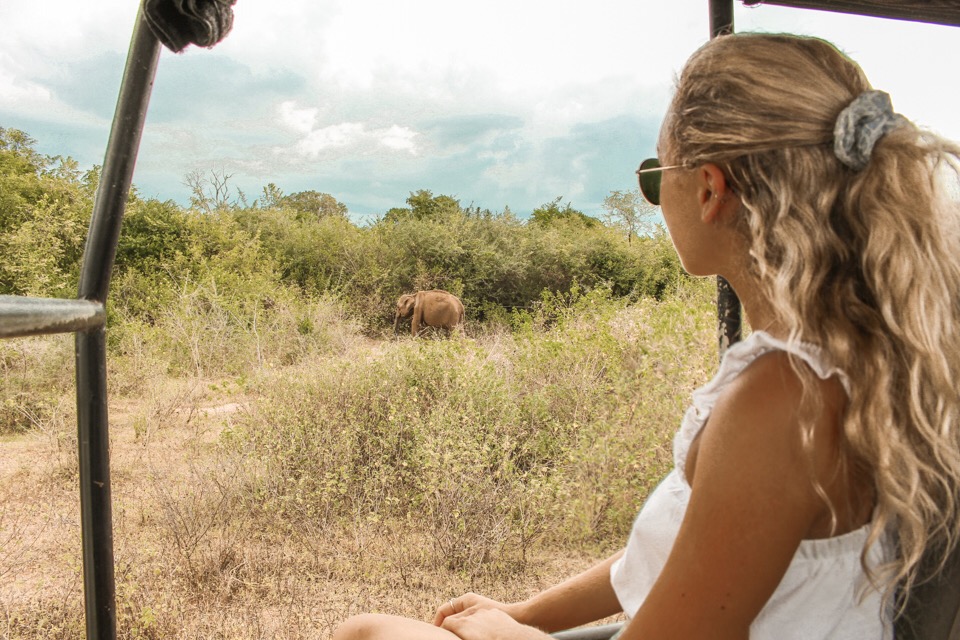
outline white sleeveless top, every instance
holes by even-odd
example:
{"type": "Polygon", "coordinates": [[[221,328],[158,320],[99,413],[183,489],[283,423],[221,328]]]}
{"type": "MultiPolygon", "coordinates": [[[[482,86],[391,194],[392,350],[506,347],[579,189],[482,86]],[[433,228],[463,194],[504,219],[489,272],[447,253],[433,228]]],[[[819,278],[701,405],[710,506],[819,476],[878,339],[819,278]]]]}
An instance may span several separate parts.
{"type": "MultiPolygon", "coordinates": [[[[888,640],[893,638],[891,616],[883,609],[880,593],[871,587],[860,564],[860,555],[868,536],[869,524],[861,528],[833,538],[802,541],[781,582],[750,628],[750,640],[888,640]]],[[[759,356],[774,350],[790,352],[801,358],[822,379],[837,375],[846,387],[847,381],[843,374],[826,363],[819,349],[811,345],[792,346],[761,331],[756,331],[743,341],[730,347],[723,358],[718,372],[710,382],[696,391],[673,442],[674,468],[648,498],[635,521],[624,554],[611,568],[611,582],[626,615],[633,617],[651,589],[665,564],[679,530],[691,492],[684,471],[687,455],[693,440],[703,427],[717,400],[728,384],[759,356]]],[[[872,567],[893,559],[892,537],[888,535],[869,549],[868,562],[872,567]]]]}

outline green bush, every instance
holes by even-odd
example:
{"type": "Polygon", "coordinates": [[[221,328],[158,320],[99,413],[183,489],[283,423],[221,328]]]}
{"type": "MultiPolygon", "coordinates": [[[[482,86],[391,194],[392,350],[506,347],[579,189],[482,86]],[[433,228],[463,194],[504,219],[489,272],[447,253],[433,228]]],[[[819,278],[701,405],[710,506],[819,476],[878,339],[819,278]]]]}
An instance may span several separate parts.
{"type": "MultiPolygon", "coordinates": [[[[632,242],[619,227],[605,225],[557,199],[537,209],[529,222],[516,217],[508,208],[498,213],[460,205],[459,199],[422,190],[410,193],[406,208],[393,207],[374,223],[360,228],[349,220],[344,206],[327,193],[306,191],[286,196],[273,184],[266,186],[262,204],[231,203],[223,199],[186,209],[170,201],[141,198],[134,188],[129,196],[116,256],[115,276],[122,293],[111,296],[111,304],[119,307],[110,320],[126,318],[152,325],[174,307],[197,299],[196,288],[211,289],[224,310],[245,312],[247,324],[273,289],[295,290],[309,297],[331,295],[348,307],[368,335],[381,335],[391,327],[394,304],[399,294],[441,287],[463,298],[471,324],[489,320],[500,324],[512,311],[532,309],[544,291],[566,294],[572,287],[609,289],[613,296],[633,300],[646,296],[662,297],[683,279],[681,268],[662,228],[632,242]]],[[[79,267],[100,169],[80,172],[72,159],[37,154],[32,138],[20,131],[0,128],[0,254],[0,293],[74,297],[79,267]]],[[[227,176],[213,174],[221,191],[228,191],[227,176]]],[[[204,190],[203,177],[188,177],[198,189],[204,190]]]]}
{"type": "Polygon", "coordinates": [[[435,543],[435,561],[474,571],[489,562],[521,562],[542,536],[563,544],[578,544],[624,534],[645,494],[670,466],[669,441],[694,386],[703,382],[713,360],[712,288],[696,280],[661,302],[646,298],[631,305],[598,290],[566,298],[546,298],[519,332],[492,332],[476,340],[400,340],[353,355],[348,362],[332,358],[297,375],[263,379],[259,386],[260,403],[238,431],[263,469],[259,500],[286,519],[314,519],[326,522],[394,518],[417,512],[435,543]]]}
{"type": "Polygon", "coordinates": [[[79,264],[92,209],[94,171],[83,176],[71,158],[43,156],[34,150],[35,141],[22,131],[0,127],[0,257],[0,294],[51,296],[75,295],[78,278],[79,264]]]}

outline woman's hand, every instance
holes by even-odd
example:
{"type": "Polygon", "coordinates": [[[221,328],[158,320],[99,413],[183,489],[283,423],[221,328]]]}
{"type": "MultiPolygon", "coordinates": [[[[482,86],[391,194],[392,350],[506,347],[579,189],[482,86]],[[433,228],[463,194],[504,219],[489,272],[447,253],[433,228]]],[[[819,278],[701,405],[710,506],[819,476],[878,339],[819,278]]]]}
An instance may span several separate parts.
{"type": "Polygon", "coordinates": [[[501,609],[485,607],[469,608],[463,612],[444,617],[440,626],[444,629],[453,633],[463,640],[548,640],[549,636],[535,628],[523,625],[515,620],[507,613],[501,609]]]}
{"type": "Polygon", "coordinates": [[[517,618],[518,605],[502,603],[474,593],[466,593],[439,606],[436,612],[433,624],[441,628],[445,619],[456,614],[471,613],[481,610],[498,610],[506,613],[513,618],[517,618]]]}
{"type": "Polygon", "coordinates": [[[501,603],[473,593],[468,593],[438,606],[433,624],[444,629],[444,621],[451,616],[463,613],[471,613],[481,610],[501,610],[522,625],[527,625],[550,632],[572,628],[619,613],[622,609],[610,581],[611,565],[623,555],[621,550],[577,575],[526,600],[510,604],[501,603]]]}

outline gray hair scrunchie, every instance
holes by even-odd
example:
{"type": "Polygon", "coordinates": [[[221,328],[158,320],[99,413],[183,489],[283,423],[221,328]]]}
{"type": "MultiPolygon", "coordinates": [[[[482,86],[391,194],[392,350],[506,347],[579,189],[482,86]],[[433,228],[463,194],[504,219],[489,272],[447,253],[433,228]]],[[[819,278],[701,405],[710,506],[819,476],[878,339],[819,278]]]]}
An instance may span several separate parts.
{"type": "Polygon", "coordinates": [[[907,123],[907,118],[893,112],[890,96],[886,92],[873,90],[864,92],[856,98],[838,115],[834,130],[834,153],[843,164],[856,171],[860,171],[868,165],[874,146],[878,140],[891,130],[907,123]]]}

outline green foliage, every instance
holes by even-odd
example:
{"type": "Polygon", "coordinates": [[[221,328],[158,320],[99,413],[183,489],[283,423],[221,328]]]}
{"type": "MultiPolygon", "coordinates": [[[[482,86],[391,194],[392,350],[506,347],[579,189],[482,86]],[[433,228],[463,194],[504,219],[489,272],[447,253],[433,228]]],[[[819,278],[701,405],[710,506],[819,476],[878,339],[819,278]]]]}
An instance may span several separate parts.
{"type": "Polygon", "coordinates": [[[305,218],[314,220],[332,216],[345,218],[348,213],[347,206],[335,199],[332,195],[311,190],[286,195],[273,183],[269,183],[263,190],[259,207],[265,209],[273,209],[288,208],[295,211],[298,219],[305,218]]]}
{"type": "Polygon", "coordinates": [[[0,268],[0,294],[47,296],[60,296],[72,294],[76,288],[79,263],[92,208],[92,192],[81,179],[76,162],[69,158],[43,156],[34,150],[35,141],[20,130],[0,128],[0,254],[3,258],[0,268]]]}
{"type": "Polygon", "coordinates": [[[609,290],[576,291],[568,295],[546,295],[519,332],[492,334],[483,340],[401,341],[370,354],[281,378],[265,380],[258,388],[261,409],[237,430],[264,466],[257,499],[285,519],[333,522],[396,518],[417,512],[432,536],[438,560],[471,572],[490,562],[522,562],[532,545],[547,537],[569,544],[625,533],[644,495],[671,465],[664,443],[680,419],[688,395],[714,360],[711,302],[712,288],[697,284],[662,302],[646,299],[632,306],[611,296],[609,290]]]}
{"type": "MultiPolygon", "coordinates": [[[[501,213],[462,205],[456,198],[422,189],[410,193],[405,208],[392,208],[376,223],[359,228],[346,217],[346,207],[329,194],[312,190],[286,195],[272,182],[265,187],[259,201],[248,207],[242,194],[231,200],[230,176],[221,171],[195,172],[186,178],[193,191],[191,208],[130,194],[116,258],[114,293],[108,311],[111,323],[124,319],[152,326],[178,301],[198,299],[192,291],[214,292],[215,305],[240,313],[266,306],[277,290],[313,297],[331,296],[347,307],[371,336],[390,330],[395,301],[402,293],[434,288],[449,290],[463,299],[470,323],[508,324],[512,313],[534,310],[544,291],[566,295],[574,289],[601,288],[617,298],[661,297],[678,286],[684,276],[666,235],[659,227],[645,236],[624,238],[620,226],[607,226],[557,199],[537,208],[527,223],[505,208],[501,213]]],[[[0,129],[0,249],[5,258],[0,267],[0,293],[72,296],[100,169],[96,167],[81,175],[72,159],[44,157],[33,149],[34,141],[21,131],[0,129]]]]}
{"type": "Polygon", "coordinates": [[[440,220],[452,214],[458,214],[462,212],[459,201],[449,196],[443,195],[434,196],[430,190],[419,190],[411,193],[406,200],[409,208],[392,208],[387,211],[384,217],[385,222],[394,222],[406,219],[425,220],[440,220]]]}
{"type": "Polygon", "coordinates": [[[322,218],[331,216],[346,217],[349,209],[329,194],[312,191],[298,192],[284,197],[280,204],[289,207],[306,216],[317,218],[322,218]]]}
{"type": "Polygon", "coordinates": [[[190,233],[190,216],[172,201],[161,202],[157,200],[142,201],[136,198],[128,205],[116,254],[116,265],[120,271],[135,270],[145,273],[154,272],[190,254],[192,246],[195,242],[190,233]]]}
{"type": "Polygon", "coordinates": [[[629,191],[614,190],[604,199],[603,206],[607,213],[607,217],[610,224],[623,228],[627,233],[628,242],[632,241],[632,237],[651,230],[650,218],[656,210],[656,206],[648,204],[637,189],[629,191]]]}
{"type": "MultiPolygon", "coordinates": [[[[267,185],[255,206],[246,206],[243,193],[231,201],[230,176],[221,171],[195,172],[186,178],[193,192],[191,209],[131,193],[116,258],[116,279],[123,292],[110,318],[125,317],[152,324],[183,292],[184,283],[201,283],[237,300],[267,299],[274,288],[294,287],[309,296],[331,294],[348,305],[372,335],[388,330],[394,304],[400,293],[441,287],[462,297],[471,321],[505,321],[513,311],[533,308],[544,291],[567,293],[574,287],[606,287],[617,298],[661,297],[682,279],[680,266],[662,230],[624,241],[618,227],[607,226],[557,199],[536,209],[528,225],[507,209],[499,213],[462,206],[456,198],[421,189],[410,193],[405,208],[392,208],[376,224],[359,228],[346,217],[346,207],[329,194],[311,190],[285,195],[273,182],[267,185]]],[[[81,175],[72,159],[42,157],[33,148],[35,142],[22,132],[0,128],[0,246],[5,259],[0,266],[0,293],[72,296],[98,178],[99,167],[81,175]]]]}
{"type": "Polygon", "coordinates": [[[40,179],[50,160],[34,151],[36,141],[20,130],[0,128],[0,228],[7,229],[18,225],[26,215],[32,202],[39,200],[43,194],[43,188],[40,179]]]}
{"type": "Polygon", "coordinates": [[[307,219],[285,209],[240,210],[233,213],[247,233],[259,238],[265,251],[276,259],[281,280],[311,292],[331,291],[349,301],[372,333],[390,325],[395,300],[401,293],[441,287],[462,297],[472,320],[503,319],[511,309],[531,308],[544,290],[566,292],[576,282],[581,287],[609,286],[614,295],[633,299],[647,295],[659,296],[679,283],[681,270],[666,236],[660,232],[628,242],[615,230],[598,224],[585,226],[579,216],[558,217],[548,224],[525,224],[506,209],[502,214],[461,208],[455,199],[420,190],[407,199],[411,208],[391,214],[370,227],[358,228],[342,218],[307,219]]]}
{"type": "Polygon", "coordinates": [[[562,221],[568,224],[578,225],[590,228],[594,228],[600,225],[600,221],[587,215],[580,211],[572,208],[571,204],[567,203],[564,207],[559,206],[562,201],[562,196],[559,196],[552,201],[544,204],[533,210],[531,220],[536,224],[547,226],[562,221]]]}

